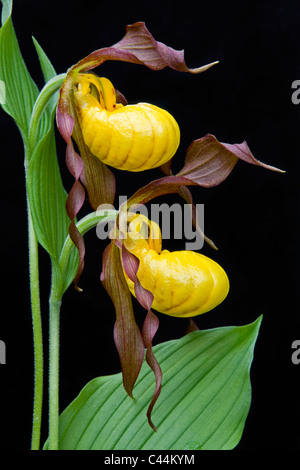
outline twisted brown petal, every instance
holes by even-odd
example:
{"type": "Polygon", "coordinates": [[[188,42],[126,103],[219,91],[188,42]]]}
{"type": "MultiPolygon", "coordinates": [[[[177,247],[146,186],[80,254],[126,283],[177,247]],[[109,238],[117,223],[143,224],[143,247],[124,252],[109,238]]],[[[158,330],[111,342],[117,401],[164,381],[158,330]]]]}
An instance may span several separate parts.
{"type": "Polygon", "coordinates": [[[188,148],[184,168],[176,175],[184,177],[203,187],[212,187],[220,184],[227,178],[239,160],[240,159],[248,163],[259,166],[272,171],[282,172],[282,170],[263,163],[255,158],[251,152],[246,142],[239,144],[230,144],[220,143],[212,134],[207,134],[206,136],[193,142],[188,148]]]}
{"type": "Polygon", "coordinates": [[[124,388],[130,397],[132,397],[132,391],[135,383],[140,371],[144,357],[145,348],[141,333],[136,323],[133,311],[131,295],[124,276],[121,263],[119,249],[113,240],[103,253],[103,263],[101,277],[101,282],[111,298],[115,308],[116,314],[116,320],[114,328],[114,340],[119,354],[122,371],[124,388]]]}
{"type": "MultiPolygon", "coordinates": [[[[178,187],[177,193],[186,201],[190,208],[191,216],[192,223],[194,227],[200,235],[212,248],[216,250],[218,249],[212,240],[205,235],[198,223],[197,218],[197,213],[196,208],[194,204],[192,195],[190,191],[187,187],[182,185],[183,186],[178,187]]],[[[168,176],[172,176],[173,174],[171,168],[171,160],[160,167],[163,173],[168,176]]]]}
{"type": "Polygon", "coordinates": [[[188,325],[186,330],[186,334],[188,334],[192,332],[200,330],[199,329],[199,328],[195,322],[192,318],[189,318],[188,321],[188,325]]]}
{"type": "Polygon", "coordinates": [[[146,349],[146,361],[153,371],[155,375],[156,383],[155,390],[151,401],[147,411],[147,415],[149,424],[155,432],[157,429],[151,420],[151,416],[153,408],[159,396],[161,391],[162,377],[162,372],[158,362],[153,352],[152,347],[152,340],[156,333],[159,326],[159,321],[155,314],[150,310],[149,310],[143,325],[142,334],[146,349]]]}
{"type": "Polygon", "coordinates": [[[152,345],[152,341],[156,333],[159,326],[159,321],[155,314],[150,310],[153,302],[153,294],[147,290],[143,288],[137,277],[137,273],[139,264],[139,260],[122,245],[122,264],[127,275],[135,284],[135,294],[138,301],[148,312],[143,325],[142,331],[142,335],[146,350],[146,361],[154,373],[156,385],[153,396],[147,411],[147,416],[149,424],[155,432],[157,430],[151,419],[152,410],[161,392],[162,372],[153,352],[152,345]]]}
{"type": "Polygon", "coordinates": [[[83,162],[81,158],[74,149],[71,137],[74,125],[74,119],[68,114],[64,112],[62,106],[57,106],[57,123],[62,136],[67,144],[66,155],[66,163],[70,173],[75,177],[75,182],[71,190],[68,195],[66,202],[66,210],[70,219],[69,234],[71,239],[77,248],[79,255],[79,263],[77,272],[74,281],[75,289],[80,290],[77,284],[83,270],[84,265],[85,247],[83,239],[75,224],[75,218],[84,203],[85,195],[85,191],[80,182],[80,178],[83,170],[83,162]]]}
{"type": "Polygon", "coordinates": [[[145,65],[152,70],[160,70],[167,67],[183,72],[198,73],[202,72],[206,70],[217,62],[214,62],[198,68],[189,69],[184,61],[184,50],[178,51],[162,43],[155,40],[143,22],[138,22],[127,26],[126,30],[126,34],[122,40],[110,47],[100,49],[93,52],[76,64],[73,68],[78,71],[84,71],[92,69],[98,66],[107,60],[115,60],[145,65]]]}
{"type": "Polygon", "coordinates": [[[71,99],[70,102],[70,108],[72,116],[74,116],[74,125],[72,137],[74,138],[78,147],[83,164],[83,169],[80,178],[86,189],[88,196],[89,203],[94,210],[97,210],[98,206],[102,204],[113,204],[115,196],[115,178],[112,172],[105,164],[92,154],[86,145],[83,138],[78,118],[76,109],[71,99]]]}
{"type": "Polygon", "coordinates": [[[84,203],[85,197],[85,190],[81,183],[83,183],[87,191],[91,207],[96,210],[99,205],[105,203],[113,204],[115,193],[115,179],[113,173],[99,160],[91,153],[84,143],[75,107],[71,96],[72,78],[68,75],[61,89],[56,114],[57,126],[61,134],[67,145],[66,152],[66,164],[75,181],[69,193],[66,203],[66,211],[71,221],[69,228],[70,237],[78,250],[79,258],[79,263],[77,272],[73,281],[77,290],[81,290],[78,286],[78,281],[82,273],[84,266],[85,247],[83,238],[76,227],[75,220],[77,215],[84,203]],[[76,141],[80,154],[75,151],[72,138],[76,141]]]}
{"type": "MultiPolygon", "coordinates": [[[[156,197],[167,194],[176,193],[182,191],[183,187],[197,185],[204,187],[212,187],[221,184],[229,175],[239,160],[240,159],[248,163],[262,167],[266,169],[278,172],[283,172],[282,170],[263,163],[254,157],[246,143],[238,144],[227,144],[221,143],[212,135],[209,134],[204,137],[193,142],[188,149],[184,166],[182,170],[175,175],[171,174],[162,178],[155,180],[138,190],[127,202],[127,209],[133,206],[145,204],[156,197]]],[[[181,194],[187,201],[192,202],[189,191],[181,194]]],[[[169,170],[164,167],[163,171],[168,174],[169,170]]]]}

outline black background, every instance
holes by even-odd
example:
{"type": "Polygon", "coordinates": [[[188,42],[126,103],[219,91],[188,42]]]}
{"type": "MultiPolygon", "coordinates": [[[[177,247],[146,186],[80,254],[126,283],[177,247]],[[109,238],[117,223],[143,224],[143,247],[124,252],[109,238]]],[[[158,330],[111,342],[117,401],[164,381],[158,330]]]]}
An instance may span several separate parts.
{"type": "MultiPolygon", "coordinates": [[[[117,88],[123,92],[130,103],[146,101],[168,109],[178,121],[182,135],[180,147],[174,159],[174,170],[182,168],[186,148],[195,139],[212,132],[221,142],[240,143],[245,139],[256,158],[285,170],[284,175],[240,162],[226,181],[214,189],[192,188],[195,202],[205,204],[205,230],[220,249],[216,252],[206,245],[202,251],[220,262],[229,275],[231,286],[230,294],[220,307],[195,320],[200,328],[247,324],[264,314],[251,371],[253,398],[243,437],[235,450],[282,449],[300,449],[299,381],[300,367],[291,362],[291,343],[300,337],[299,302],[299,109],[291,100],[292,82],[300,78],[299,41],[300,5],[298,1],[216,1],[180,2],[162,1],[92,2],[54,1],[48,2],[15,0],[13,10],[13,21],[25,61],[34,79],[41,89],[43,81],[31,36],[35,37],[47,53],[57,72],[61,73],[95,49],[112,45],[124,36],[126,24],[143,20],[155,38],[176,49],[184,49],[187,66],[196,67],[216,60],[220,63],[201,75],[193,75],[167,70],[153,72],[142,66],[119,63],[105,63],[97,73],[109,77],[117,88]]],[[[6,342],[7,364],[0,367],[1,402],[0,407],[1,432],[0,445],[2,449],[29,449],[30,443],[33,385],[33,355],[28,280],[27,230],[22,141],[12,120],[1,111],[0,116],[1,159],[1,298],[0,339],[6,342]]],[[[97,376],[119,372],[119,364],[112,337],[114,313],[110,300],[100,284],[101,254],[106,242],[98,240],[94,232],[86,236],[87,253],[85,270],[81,280],[82,294],[76,293],[71,286],[64,297],[61,315],[61,359],[60,405],[62,410],[70,403],[89,380],[97,376]]],[[[130,195],[143,184],[161,175],[158,169],[137,175],[115,171],[118,195],[130,195]]],[[[158,314],[161,323],[154,344],[182,336],[186,326],[186,321],[158,314]]],[[[47,339],[50,268],[48,255],[40,251],[42,305],[45,343],[47,339]]],[[[58,137],[59,158],[66,190],[71,188],[72,180],[64,167],[64,145],[58,137]]],[[[183,248],[183,241],[165,242],[164,248],[183,248]]],[[[47,403],[44,404],[43,439],[47,436],[47,403]]],[[[134,303],[138,321],[142,322],[144,312],[134,303]]],[[[180,199],[164,198],[172,202],[180,199]]],[[[82,215],[90,209],[85,206],[82,215]]]]}

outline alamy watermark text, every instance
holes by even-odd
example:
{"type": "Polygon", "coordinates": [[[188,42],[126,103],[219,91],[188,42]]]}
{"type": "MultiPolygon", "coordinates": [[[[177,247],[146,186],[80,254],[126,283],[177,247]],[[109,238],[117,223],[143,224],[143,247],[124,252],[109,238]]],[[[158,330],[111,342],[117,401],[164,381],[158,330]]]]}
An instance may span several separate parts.
{"type": "MultiPolygon", "coordinates": [[[[130,214],[140,214],[160,226],[161,232],[161,236],[163,240],[176,239],[185,240],[185,250],[198,250],[202,248],[204,243],[204,204],[194,204],[194,224],[192,216],[193,208],[191,204],[183,204],[176,203],[169,205],[165,203],[160,204],[152,203],[148,209],[145,205],[139,205],[134,208],[130,208],[130,214]]],[[[96,231],[98,238],[102,240],[109,238],[113,227],[113,223],[104,221],[98,224],[96,231]]],[[[113,205],[104,204],[97,207],[97,212],[100,213],[114,209],[113,205]]],[[[126,204],[126,197],[120,195],[119,200],[119,209],[126,204]]],[[[126,210],[122,214],[128,215],[126,210]]],[[[124,219],[123,224],[124,227],[124,219]]]]}

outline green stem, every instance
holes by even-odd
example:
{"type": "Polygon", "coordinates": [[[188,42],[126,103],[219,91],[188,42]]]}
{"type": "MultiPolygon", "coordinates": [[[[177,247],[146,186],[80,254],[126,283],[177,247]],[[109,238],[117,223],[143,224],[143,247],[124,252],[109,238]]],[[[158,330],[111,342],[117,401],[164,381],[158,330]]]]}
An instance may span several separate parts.
{"type": "Polygon", "coordinates": [[[28,223],[28,235],[29,257],[30,294],[31,298],[31,308],[33,332],[34,352],[34,393],[33,414],[32,431],[31,450],[39,450],[40,444],[40,437],[43,395],[43,344],[42,333],[41,312],[40,303],[39,280],[38,253],[38,245],[33,226],[29,204],[27,201],[28,223]]]}
{"type": "MultiPolygon", "coordinates": [[[[33,330],[34,362],[34,389],[33,410],[32,427],[31,450],[39,450],[40,446],[40,440],[42,413],[43,393],[43,342],[40,298],[39,275],[39,264],[38,243],[33,224],[27,190],[27,184],[26,189],[27,216],[28,224],[28,240],[29,262],[30,299],[31,305],[32,326],[33,330]]],[[[25,182],[27,182],[28,156],[29,152],[25,145],[25,157],[24,161],[25,177],[25,182]]]]}
{"type": "MultiPolygon", "coordinates": [[[[38,253],[38,244],[33,224],[27,192],[26,189],[28,220],[29,269],[33,332],[34,352],[34,392],[33,415],[32,433],[31,450],[39,450],[40,446],[41,421],[42,417],[43,385],[43,347],[39,282],[38,253]]],[[[66,74],[61,74],[50,80],[45,86],[39,95],[33,109],[30,124],[28,139],[24,141],[25,149],[25,178],[27,182],[27,170],[31,155],[37,142],[38,128],[40,119],[47,105],[54,94],[59,89],[65,78],[66,74]]],[[[55,313],[56,309],[51,305],[56,303],[53,297],[50,301],[50,311],[52,309],[52,318],[50,318],[50,335],[53,339],[51,347],[50,345],[52,362],[55,366],[51,371],[51,377],[56,375],[56,360],[54,350],[56,350],[56,328],[58,332],[59,325],[55,326],[55,313]]],[[[54,399],[56,391],[53,391],[51,399],[51,409],[55,410],[48,413],[54,416],[53,420],[58,422],[55,417],[59,413],[55,411],[58,405],[58,397],[54,399]]],[[[51,428],[55,429],[56,425],[52,424],[51,428]]],[[[56,436],[51,440],[56,442],[56,436]]],[[[51,379],[54,384],[56,379],[51,379]]]]}
{"type": "MultiPolygon", "coordinates": [[[[74,245],[69,236],[68,236],[64,245],[58,265],[52,263],[52,282],[49,303],[50,310],[49,333],[49,431],[48,450],[59,450],[59,348],[60,337],[59,333],[60,317],[60,310],[62,298],[66,285],[63,289],[63,281],[62,272],[63,274],[74,245]]],[[[105,210],[92,213],[81,220],[77,225],[82,235],[95,226],[104,219],[107,221],[116,219],[118,212],[114,210],[105,210]]]]}
{"type": "MultiPolygon", "coordinates": [[[[62,273],[64,273],[71,251],[75,247],[69,236],[68,236],[64,245],[58,265],[52,264],[52,282],[49,302],[50,310],[49,337],[49,442],[48,450],[58,450],[59,446],[59,343],[60,337],[59,333],[60,315],[61,300],[66,287],[63,288],[63,282],[62,273]]],[[[105,210],[92,213],[82,219],[77,225],[82,235],[95,226],[105,218],[105,221],[114,220],[119,212],[113,210],[105,210]]]]}
{"type": "Polygon", "coordinates": [[[56,275],[53,268],[52,277],[52,283],[49,304],[50,309],[49,330],[49,446],[49,450],[58,450],[59,444],[59,331],[60,315],[61,297],[58,293],[56,285],[56,275]]]}

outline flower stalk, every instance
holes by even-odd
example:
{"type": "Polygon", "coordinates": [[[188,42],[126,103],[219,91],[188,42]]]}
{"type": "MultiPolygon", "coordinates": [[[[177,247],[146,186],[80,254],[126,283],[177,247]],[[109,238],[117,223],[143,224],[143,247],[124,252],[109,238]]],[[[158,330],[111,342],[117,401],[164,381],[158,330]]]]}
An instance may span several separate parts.
{"type": "Polygon", "coordinates": [[[59,344],[60,310],[62,298],[57,289],[57,280],[55,271],[53,268],[51,291],[49,301],[49,450],[58,450],[59,446],[59,348],[59,344]]]}
{"type": "Polygon", "coordinates": [[[40,446],[40,437],[42,413],[43,391],[43,345],[42,330],[41,313],[40,300],[39,277],[38,254],[38,245],[32,221],[29,203],[27,198],[28,228],[29,269],[30,287],[31,309],[33,333],[34,353],[34,389],[33,410],[32,427],[31,450],[39,450],[40,446]]]}

